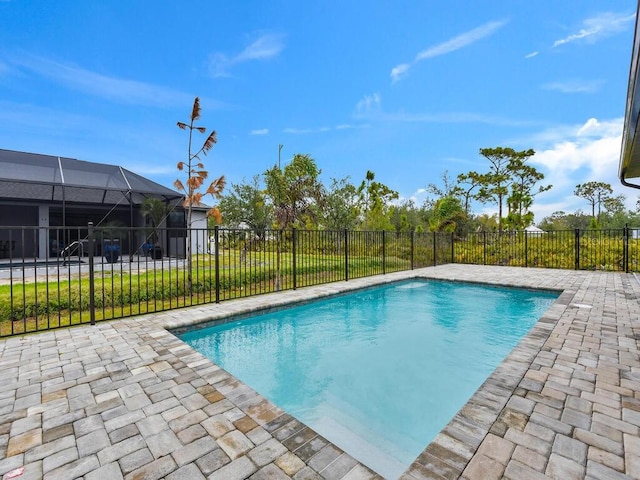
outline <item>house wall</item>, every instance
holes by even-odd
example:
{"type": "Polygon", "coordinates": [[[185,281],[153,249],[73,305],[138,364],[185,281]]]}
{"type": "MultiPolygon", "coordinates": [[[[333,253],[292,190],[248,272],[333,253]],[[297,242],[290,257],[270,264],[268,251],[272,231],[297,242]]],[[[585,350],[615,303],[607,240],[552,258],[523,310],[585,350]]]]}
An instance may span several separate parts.
{"type": "Polygon", "coordinates": [[[208,251],[207,216],[205,211],[194,210],[192,213],[192,227],[191,250],[192,254],[201,254],[209,252],[208,251]]]}
{"type": "MultiPolygon", "coordinates": [[[[39,237],[35,235],[36,231],[32,228],[27,229],[15,228],[0,228],[0,257],[13,257],[15,258],[34,257],[38,256],[38,251],[39,237]]],[[[11,226],[17,226],[34,227],[38,225],[38,216],[39,212],[37,206],[19,205],[5,205],[0,205],[0,226],[4,227],[11,226]]]]}

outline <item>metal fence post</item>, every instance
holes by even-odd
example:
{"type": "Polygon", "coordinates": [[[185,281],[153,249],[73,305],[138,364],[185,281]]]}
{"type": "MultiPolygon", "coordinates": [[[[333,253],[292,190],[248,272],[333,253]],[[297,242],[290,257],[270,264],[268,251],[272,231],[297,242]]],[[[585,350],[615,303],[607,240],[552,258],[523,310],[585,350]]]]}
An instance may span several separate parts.
{"type": "Polygon", "coordinates": [[[449,263],[454,263],[455,251],[454,252],[455,248],[454,240],[456,239],[454,237],[455,235],[453,231],[451,234],[451,262],[449,263]]]}
{"type": "Polygon", "coordinates": [[[525,267],[528,267],[528,237],[527,233],[528,233],[525,229],[524,232],[524,240],[525,260],[525,267]]]}
{"type": "Polygon", "coordinates": [[[88,222],[88,246],[89,254],[88,252],[89,266],[89,307],[90,321],[91,325],[95,325],[95,302],[94,298],[95,292],[94,261],[94,247],[93,241],[94,234],[93,227],[93,222],[88,222]]]}
{"type": "Polygon", "coordinates": [[[220,303],[220,277],[219,254],[219,227],[216,225],[214,228],[214,252],[215,274],[215,293],[216,303],[220,303]]]}
{"type": "Polygon", "coordinates": [[[413,229],[411,232],[410,241],[411,249],[410,253],[411,265],[411,270],[415,269],[414,268],[414,260],[415,240],[415,232],[413,229]]]}
{"type": "Polygon", "coordinates": [[[487,265],[487,240],[486,242],[487,232],[485,231],[483,231],[483,264],[486,265],[487,265]]]}
{"type": "Polygon", "coordinates": [[[386,274],[386,231],[382,230],[382,266],[383,274],[386,274]]]}
{"type": "Polygon", "coordinates": [[[575,250],[574,267],[575,271],[580,269],[580,229],[576,228],[574,232],[575,233],[574,238],[574,248],[575,250]]]}
{"type": "Polygon", "coordinates": [[[345,281],[349,280],[348,256],[348,229],[344,229],[344,264],[345,281]]]}
{"type": "Polygon", "coordinates": [[[296,270],[297,264],[296,257],[297,235],[297,230],[294,226],[292,229],[292,255],[293,277],[293,290],[296,290],[297,286],[297,279],[296,270]]]}
{"type": "Polygon", "coordinates": [[[436,266],[437,264],[437,244],[436,246],[437,238],[435,230],[433,233],[433,266],[436,266]]]}
{"type": "Polygon", "coordinates": [[[623,231],[623,265],[625,273],[629,273],[629,229],[628,224],[625,224],[623,231]]]}

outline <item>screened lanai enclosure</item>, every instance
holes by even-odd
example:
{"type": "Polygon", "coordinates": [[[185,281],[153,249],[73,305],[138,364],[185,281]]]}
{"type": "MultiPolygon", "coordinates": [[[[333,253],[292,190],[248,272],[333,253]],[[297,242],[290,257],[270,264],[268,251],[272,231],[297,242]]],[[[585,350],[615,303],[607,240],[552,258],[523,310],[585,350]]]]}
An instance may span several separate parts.
{"type": "MultiPolygon", "coordinates": [[[[135,252],[147,241],[145,228],[149,226],[150,218],[142,213],[141,206],[146,198],[156,198],[165,204],[169,213],[164,220],[162,234],[154,239],[162,248],[165,255],[179,256],[184,254],[185,220],[181,194],[119,166],[83,161],[70,158],[0,149],[0,258],[31,258],[44,259],[57,256],[72,244],[80,245],[87,236],[87,227],[90,221],[108,237],[116,237],[122,256],[135,252]]],[[[99,256],[102,243],[95,247],[99,256]]]]}

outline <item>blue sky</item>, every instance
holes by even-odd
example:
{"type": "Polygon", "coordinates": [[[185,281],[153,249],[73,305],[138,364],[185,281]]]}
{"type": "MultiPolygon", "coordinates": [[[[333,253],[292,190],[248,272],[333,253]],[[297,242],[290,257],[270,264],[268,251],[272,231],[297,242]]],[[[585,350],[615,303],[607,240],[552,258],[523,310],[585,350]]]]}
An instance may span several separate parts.
{"type": "Polygon", "coordinates": [[[169,187],[177,177],[176,162],[185,159],[188,138],[175,122],[188,120],[194,96],[202,98],[202,125],[217,130],[219,142],[204,160],[211,176],[224,174],[231,183],[246,180],[277,163],[279,143],[284,163],[297,153],[309,153],[321,168],[323,180],[348,176],[357,185],[371,169],[379,180],[421,205],[427,183],[438,183],[445,169],[452,176],[472,170],[485,171],[488,163],[478,152],[480,148],[501,146],[537,150],[530,162],[542,171],[554,188],[536,198],[536,222],[554,211],[590,210],[586,202],[572,195],[575,184],[593,180],[610,182],[634,207],[638,192],[618,185],[617,172],[636,8],[634,0],[565,2],[497,1],[304,1],[181,2],[165,1],[0,0],[0,148],[63,156],[124,166],[169,187]]]}

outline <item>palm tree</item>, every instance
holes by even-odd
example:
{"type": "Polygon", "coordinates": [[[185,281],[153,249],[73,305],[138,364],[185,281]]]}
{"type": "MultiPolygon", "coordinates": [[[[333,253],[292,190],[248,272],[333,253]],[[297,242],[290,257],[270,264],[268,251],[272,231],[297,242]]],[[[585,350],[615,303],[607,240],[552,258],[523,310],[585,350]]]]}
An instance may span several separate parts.
{"type": "Polygon", "coordinates": [[[279,165],[267,170],[264,174],[266,186],[266,194],[270,197],[274,207],[274,217],[278,228],[277,235],[276,267],[275,290],[281,290],[281,260],[282,236],[285,229],[292,227],[315,215],[315,207],[323,202],[324,193],[322,185],[318,178],[321,172],[318,168],[313,158],[307,154],[296,154],[288,165],[281,169],[279,165]]]}
{"type": "Polygon", "coordinates": [[[149,217],[151,221],[153,229],[151,235],[146,238],[145,241],[151,240],[154,245],[157,245],[158,241],[158,227],[164,222],[168,212],[168,207],[166,203],[157,198],[147,196],[141,205],[141,211],[144,215],[149,217]]]}

